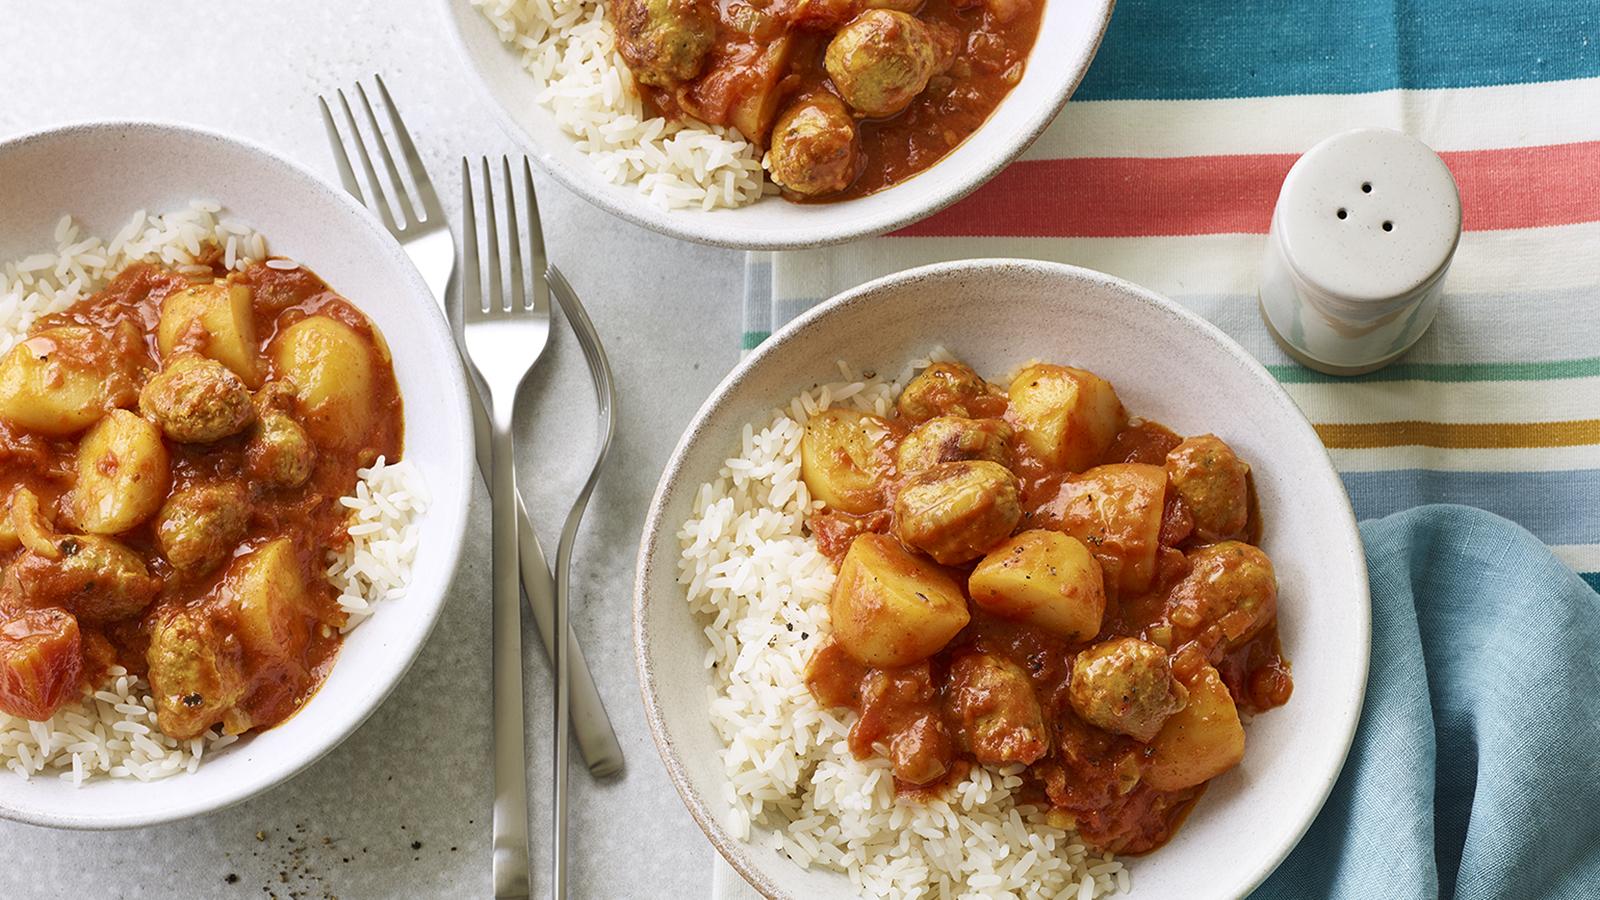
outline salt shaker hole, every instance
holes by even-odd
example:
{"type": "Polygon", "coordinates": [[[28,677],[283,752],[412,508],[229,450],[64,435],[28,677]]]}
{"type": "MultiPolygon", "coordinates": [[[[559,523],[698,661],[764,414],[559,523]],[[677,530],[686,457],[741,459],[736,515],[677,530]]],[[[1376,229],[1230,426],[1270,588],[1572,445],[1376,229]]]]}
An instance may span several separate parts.
{"type": "Polygon", "coordinates": [[[1382,224],[1382,229],[1386,232],[1391,232],[1394,226],[1392,221],[1384,221],[1382,224]]]}
{"type": "Polygon", "coordinates": [[[1336,214],[1337,218],[1341,220],[1346,219],[1348,214],[1345,208],[1342,207],[1337,210],[1336,214]]]}
{"type": "Polygon", "coordinates": [[[1365,182],[1361,185],[1361,189],[1363,193],[1371,193],[1373,188],[1372,183],[1370,182],[1365,182]]]}

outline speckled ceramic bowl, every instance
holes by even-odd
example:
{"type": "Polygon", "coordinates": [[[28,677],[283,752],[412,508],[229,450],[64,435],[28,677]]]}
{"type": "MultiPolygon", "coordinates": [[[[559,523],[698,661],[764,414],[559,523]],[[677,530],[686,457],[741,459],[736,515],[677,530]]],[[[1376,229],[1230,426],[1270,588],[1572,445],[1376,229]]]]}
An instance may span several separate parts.
{"type": "Polygon", "coordinates": [[[502,45],[493,27],[468,0],[438,0],[466,64],[482,86],[504,127],[551,175],[595,205],[628,221],[682,239],[740,249],[794,249],[818,247],[887,232],[916,222],[969,194],[1020,155],[1058,114],[1085,74],[1109,22],[1115,0],[1052,0],[1046,3],[1039,35],[1023,77],[981,129],[930,169],[897,185],[866,197],[835,203],[799,205],[772,196],[738,210],[663,210],[633,187],[606,182],[537,100],[537,86],[521,65],[520,54],[502,45]]]}
{"type": "Polygon", "coordinates": [[[434,502],[421,521],[420,545],[407,597],[390,601],[350,635],[322,688],[298,714],[280,726],[219,751],[193,774],[147,783],[101,779],[77,788],[50,775],[27,780],[0,769],[0,816],[37,824],[71,828],[113,828],[155,824],[219,809],[274,786],[312,763],[347,737],[381,704],[415,659],[443,606],[461,552],[472,473],[472,445],[464,374],[442,315],[404,251],[363,207],[303,169],[253,144],[182,126],[132,122],[108,122],[63,127],[0,143],[0,261],[53,247],[52,232],[61,215],[70,213],[91,233],[110,237],[140,208],[153,212],[186,207],[191,199],[213,200],[266,237],[270,251],[305,263],[376,322],[391,349],[408,425],[405,448],[405,458],[420,468],[434,502]]]}
{"type": "Polygon", "coordinates": [[[1271,872],[1304,833],[1332,788],[1350,745],[1362,705],[1370,644],[1370,607],[1362,546],[1347,496],[1318,437],[1284,391],[1257,362],[1216,328],[1159,296],[1101,273],[1050,263],[991,260],[935,265],[874,281],[822,304],[779,331],[724,380],[697,415],[667,465],[651,507],[640,547],[635,604],[635,649],[648,718],[667,770],[695,819],[732,866],[768,897],[829,899],[853,896],[843,875],[801,869],[779,853],[733,840],[724,827],[722,745],[708,722],[704,637],[676,580],[679,549],[675,533],[691,512],[695,492],[738,447],[740,429],[812,384],[837,378],[835,359],[845,359],[860,369],[895,370],[940,344],[983,373],[1002,373],[1034,357],[1084,367],[1111,379],[1128,409],[1187,433],[1216,432],[1251,463],[1266,528],[1264,543],[1281,580],[1279,631],[1296,680],[1289,705],[1256,718],[1248,727],[1244,763],[1214,782],[1173,842],[1149,856],[1131,860],[1134,897],[1227,898],[1241,896],[1271,872]]]}

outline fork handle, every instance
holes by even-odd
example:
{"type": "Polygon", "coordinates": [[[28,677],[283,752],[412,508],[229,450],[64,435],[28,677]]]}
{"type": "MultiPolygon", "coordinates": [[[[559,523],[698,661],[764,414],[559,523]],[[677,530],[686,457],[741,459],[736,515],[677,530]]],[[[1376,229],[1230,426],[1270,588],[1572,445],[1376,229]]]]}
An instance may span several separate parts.
{"type": "MultiPolygon", "coordinates": [[[[609,777],[622,771],[625,763],[623,753],[577,637],[568,627],[567,648],[569,661],[570,709],[571,726],[579,750],[590,773],[597,778],[609,777]]],[[[547,560],[518,490],[516,494],[517,527],[522,584],[548,659],[554,660],[555,608],[554,582],[547,560]]],[[[469,389],[480,472],[491,474],[491,427],[475,381],[476,374],[469,371],[469,389]]]]}
{"type": "Polygon", "coordinates": [[[492,841],[494,897],[506,900],[524,900],[530,894],[527,787],[524,721],[520,599],[518,587],[518,551],[514,469],[509,413],[504,422],[496,421],[492,430],[492,477],[491,482],[493,553],[493,686],[494,796],[492,841]]]}

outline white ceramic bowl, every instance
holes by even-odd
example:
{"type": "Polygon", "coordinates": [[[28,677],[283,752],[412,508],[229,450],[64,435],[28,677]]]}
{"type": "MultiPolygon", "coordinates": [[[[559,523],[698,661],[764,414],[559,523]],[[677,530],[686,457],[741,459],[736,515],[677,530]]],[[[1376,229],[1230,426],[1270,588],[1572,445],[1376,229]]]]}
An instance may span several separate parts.
{"type": "Polygon", "coordinates": [[[434,501],[425,515],[409,593],[386,604],[348,637],[328,678],[310,702],[291,720],[207,757],[197,772],[150,783],[98,779],[78,788],[48,775],[27,780],[0,770],[0,816],[60,828],[113,828],[155,824],[222,808],[284,781],[342,742],[379,706],[411,664],[437,620],[459,560],[470,488],[470,432],[463,371],[441,313],[401,248],[361,206],[305,170],[261,148],[227,137],[185,127],[146,123],[99,123],[64,127],[0,143],[0,261],[51,248],[54,225],[65,212],[74,215],[89,231],[110,238],[138,208],[153,212],[186,207],[191,198],[212,200],[266,236],[270,251],[305,263],[376,322],[391,348],[408,424],[404,457],[419,467],[434,501]]]}
{"type": "Polygon", "coordinates": [[[796,249],[823,246],[887,232],[918,221],[969,194],[1020,155],[1061,110],[1087,70],[1111,16],[1114,0],[1047,0],[1039,34],[1022,79],[982,128],[933,167],[895,186],[866,197],[834,203],[794,204],[773,196],[735,210],[664,210],[630,185],[621,186],[605,181],[536,99],[536,85],[520,63],[520,55],[502,44],[493,27],[468,0],[439,0],[467,67],[475,74],[508,132],[554,177],[593,204],[631,222],[682,239],[740,249],[796,249]]]}
{"type": "Polygon", "coordinates": [[[1244,763],[1214,782],[1174,840],[1148,857],[1130,859],[1134,897],[1240,897],[1270,873],[1304,833],[1334,784],[1351,742],[1362,705],[1370,644],[1370,607],[1362,546],[1346,493],[1312,427],[1262,366],[1213,326],[1157,295],[1101,273],[1051,263],[991,260],[935,265],[884,278],[831,299],[780,330],[724,380],[696,416],[667,466],[650,509],[639,555],[635,612],[636,655],[650,725],[667,768],[691,813],[729,862],[767,897],[845,898],[853,895],[843,875],[801,869],[781,854],[732,839],[724,828],[722,745],[708,722],[704,638],[676,579],[679,550],[675,533],[691,512],[694,494],[737,449],[742,423],[760,421],[805,387],[837,378],[836,359],[890,373],[939,344],[992,378],[1033,358],[1085,367],[1110,379],[1129,410],[1187,433],[1216,432],[1251,463],[1265,524],[1264,545],[1281,581],[1279,631],[1295,675],[1295,692],[1287,706],[1257,717],[1248,727],[1244,763]]]}

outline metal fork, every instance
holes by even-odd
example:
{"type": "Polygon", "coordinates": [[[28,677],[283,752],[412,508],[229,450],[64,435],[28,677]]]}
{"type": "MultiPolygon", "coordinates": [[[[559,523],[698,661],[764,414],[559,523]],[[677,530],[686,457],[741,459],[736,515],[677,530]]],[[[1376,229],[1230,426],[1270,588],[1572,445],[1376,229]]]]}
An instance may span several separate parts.
{"type": "MultiPolygon", "coordinates": [[[[599,408],[599,446],[586,481],[568,516],[559,542],[556,567],[556,625],[558,632],[567,626],[570,609],[570,578],[571,560],[578,529],[610,449],[615,428],[617,399],[613,376],[598,333],[577,296],[563,275],[553,264],[545,273],[551,290],[576,335],[588,366],[599,408]]],[[[566,654],[558,653],[555,661],[556,679],[553,897],[566,897],[567,737],[569,686],[569,661],[566,654]]]]}
{"type": "MultiPolygon", "coordinates": [[[[529,894],[526,761],[524,739],[522,667],[516,561],[518,552],[512,431],[515,401],[519,388],[547,346],[550,330],[549,295],[536,278],[534,291],[526,290],[515,195],[509,161],[502,157],[502,190],[507,206],[509,272],[502,270],[494,185],[487,157],[480,161],[485,212],[487,264],[480,267],[474,191],[468,162],[463,159],[463,198],[465,239],[462,311],[468,356],[486,388],[484,399],[490,414],[493,512],[494,649],[494,755],[493,878],[496,898],[526,898],[529,894]],[[503,282],[509,280],[509,298],[503,282]]],[[[558,643],[557,664],[567,657],[558,643]]],[[[524,174],[531,189],[531,171],[524,174]]]]}
{"type": "MultiPolygon", "coordinates": [[[[460,352],[466,356],[461,315],[453,307],[449,285],[455,269],[455,245],[431,181],[382,77],[375,76],[380,104],[414,189],[407,189],[364,86],[358,83],[353,92],[364,115],[365,139],[345,90],[332,95],[344,118],[336,118],[327,97],[318,97],[327,136],[344,188],[377,215],[415,263],[449,320],[460,352]],[[375,154],[388,176],[398,220],[372,161],[375,154]],[[371,191],[364,193],[346,147],[352,145],[371,191]]],[[[579,749],[594,777],[605,777],[620,772],[625,760],[577,638],[568,629],[566,646],[571,662],[571,716],[579,749]]],[[[555,661],[555,590],[548,563],[519,493],[517,497],[518,535],[523,585],[547,654],[555,661]]],[[[475,373],[469,371],[477,453],[480,469],[486,479],[491,475],[489,424],[475,373]]],[[[537,274],[543,260],[542,242],[538,242],[537,211],[530,193],[530,242],[535,243],[533,274],[537,274]]]]}

